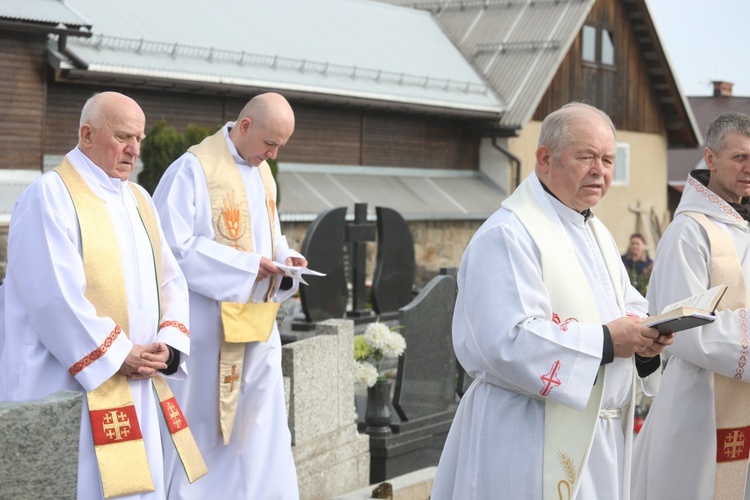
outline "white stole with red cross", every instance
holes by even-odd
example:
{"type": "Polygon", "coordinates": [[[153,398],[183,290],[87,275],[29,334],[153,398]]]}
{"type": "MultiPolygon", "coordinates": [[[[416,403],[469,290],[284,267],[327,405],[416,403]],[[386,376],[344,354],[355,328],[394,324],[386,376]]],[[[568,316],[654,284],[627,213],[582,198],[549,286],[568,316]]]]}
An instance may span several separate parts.
{"type": "MultiPolygon", "coordinates": [[[[535,193],[533,183],[539,183],[538,178],[533,174],[522,182],[513,194],[502,203],[503,207],[513,212],[519,218],[540,252],[542,263],[542,278],[551,299],[552,311],[562,318],[576,317],[580,322],[601,324],[595,301],[572,244],[562,228],[562,224],[539,184],[535,193]]],[[[580,474],[588,459],[601,407],[606,371],[606,367],[601,366],[586,407],[582,412],[550,400],[545,400],[545,414],[543,488],[545,500],[575,499],[580,485],[580,474]]],[[[619,253],[601,222],[593,218],[590,226],[600,248],[613,284],[620,309],[624,315],[623,295],[619,280],[620,272],[619,253]]],[[[549,381],[554,380],[554,372],[549,374],[549,381]]]]}

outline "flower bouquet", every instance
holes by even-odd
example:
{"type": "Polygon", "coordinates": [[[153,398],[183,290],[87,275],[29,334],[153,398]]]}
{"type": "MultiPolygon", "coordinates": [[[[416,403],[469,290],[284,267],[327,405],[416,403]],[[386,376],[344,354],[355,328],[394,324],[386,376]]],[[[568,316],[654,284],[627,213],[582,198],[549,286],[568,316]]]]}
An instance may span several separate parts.
{"type": "Polygon", "coordinates": [[[356,382],[369,388],[374,386],[379,381],[385,381],[386,377],[380,370],[381,360],[389,358],[397,358],[402,355],[406,347],[406,343],[404,337],[393,329],[380,322],[368,324],[364,334],[354,336],[354,356],[355,362],[354,373],[356,382]]]}

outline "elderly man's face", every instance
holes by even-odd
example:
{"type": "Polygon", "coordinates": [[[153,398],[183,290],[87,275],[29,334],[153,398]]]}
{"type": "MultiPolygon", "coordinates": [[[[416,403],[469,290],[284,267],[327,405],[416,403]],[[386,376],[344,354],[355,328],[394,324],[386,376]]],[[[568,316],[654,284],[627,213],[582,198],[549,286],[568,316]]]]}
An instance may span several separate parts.
{"type": "Polygon", "coordinates": [[[704,152],[704,158],[707,166],[711,172],[709,183],[709,188],[726,201],[740,203],[742,198],[750,195],[750,137],[741,134],[729,133],[725,137],[723,150],[719,156],[707,147],[704,152]]]}
{"type": "Polygon", "coordinates": [[[109,106],[102,113],[100,122],[95,126],[88,124],[83,125],[81,132],[84,153],[110,177],[122,180],[127,180],[140,154],[140,148],[141,142],[144,137],[145,117],[139,106],[134,101],[118,100],[117,105],[109,106]]]}
{"type": "Polygon", "coordinates": [[[546,172],[546,182],[549,189],[567,206],[579,212],[595,206],[607,192],[611,184],[614,166],[616,147],[613,132],[606,122],[599,117],[593,115],[588,119],[575,119],[570,126],[572,139],[561,151],[558,158],[553,158],[544,145],[537,153],[537,158],[546,172]]]}

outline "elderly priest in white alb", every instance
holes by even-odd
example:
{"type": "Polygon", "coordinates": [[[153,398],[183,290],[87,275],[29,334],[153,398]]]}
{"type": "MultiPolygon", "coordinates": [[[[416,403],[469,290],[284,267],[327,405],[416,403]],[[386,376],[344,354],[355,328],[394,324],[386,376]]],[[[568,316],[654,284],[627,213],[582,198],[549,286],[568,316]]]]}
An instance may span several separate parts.
{"type": "Polygon", "coordinates": [[[0,400],[19,401],[41,398],[62,389],[85,392],[80,433],[77,492],[78,499],[122,498],[162,500],[166,495],[163,474],[163,448],[177,446],[192,481],[207,472],[178,405],[160,372],[172,378],[186,377],[185,364],[189,353],[187,284],[160,231],[156,212],[145,190],[126,181],[140,152],[140,143],[144,135],[145,118],[138,104],[122,94],[107,91],[88,100],[82,111],[78,146],[68,153],[60,166],[38,178],[23,192],[13,210],[10,225],[7,275],[2,290],[5,306],[1,324],[5,339],[0,358],[0,400]],[[160,434],[160,424],[169,430],[163,443],[160,434]]]}
{"type": "Polygon", "coordinates": [[[585,104],[571,103],[547,116],[541,128],[535,170],[480,228],[466,249],[458,272],[458,295],[453,318],[453,343],[458,359],[475,381],[463,396],[445,444],[433,486],[432,500],[506,499],[628,499],[635,377],[658,373],[660,353],[673,336],[658,337],[658,331],[641,326],[637,317],[646,315],[647,303],[630,284],[612,236],[590,210],[606,193],[610,186],[616,150],[614,126],[605,113],[585,104]]]}

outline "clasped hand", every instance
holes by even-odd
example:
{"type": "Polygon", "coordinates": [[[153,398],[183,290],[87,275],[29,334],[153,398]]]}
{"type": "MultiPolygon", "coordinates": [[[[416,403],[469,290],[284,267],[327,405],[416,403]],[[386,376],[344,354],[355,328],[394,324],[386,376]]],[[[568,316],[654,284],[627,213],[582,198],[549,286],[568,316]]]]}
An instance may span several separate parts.
{"type": "Polygon", "coordinates": [[[613,343],[615,357],[628,358],[636,354],[645,357],[653,357],[662,353],[667,346],[672,344],[674,339],[674,333],[666,335],[660,335],[657,329],[643,326],[640,322],[640,318],[634,317],[622,317],[607,324],[613,343]]]}
{"type": "Polygon", "coordinates": [[[154,377],[160,370],[166,369],[169,358],[170,352],[166,344],[159,342],[146,345],[134,344],[132,348],[122,365],[118,371],[129,378],[134,379],[146,379],[154,377]]]}

